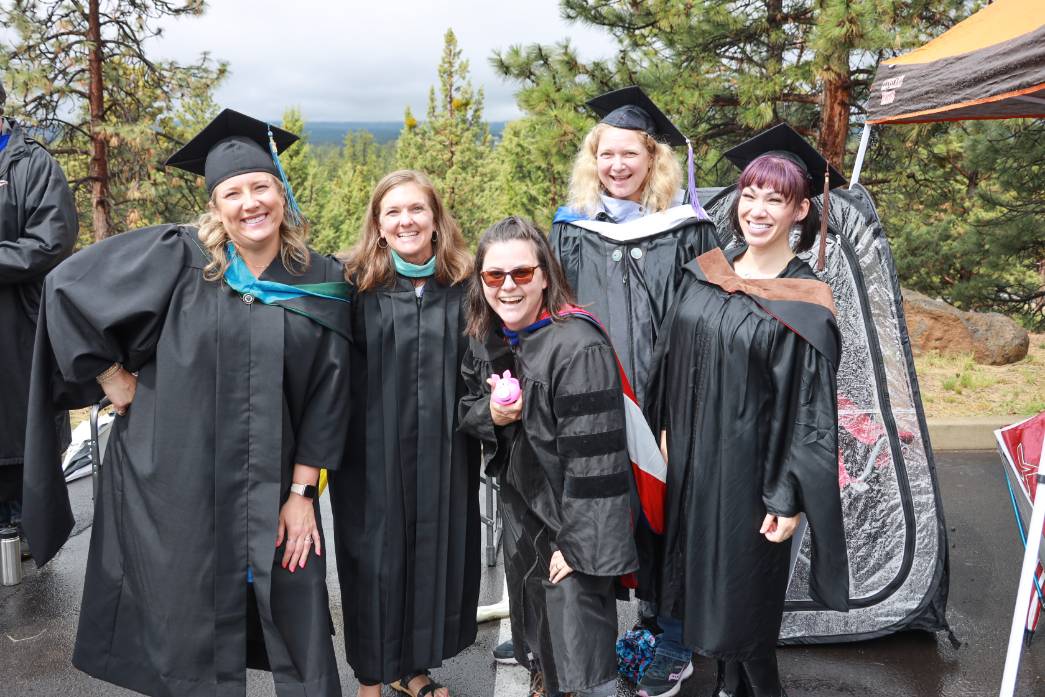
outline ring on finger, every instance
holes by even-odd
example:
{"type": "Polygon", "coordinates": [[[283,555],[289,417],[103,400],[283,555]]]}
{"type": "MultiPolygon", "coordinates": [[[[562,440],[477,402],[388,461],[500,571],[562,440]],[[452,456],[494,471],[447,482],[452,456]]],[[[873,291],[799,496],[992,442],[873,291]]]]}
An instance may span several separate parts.
{"type": "Polygon", "coordinates": [[[312,542],[312,538],[311,536],[307,536],[303,538],[303,542],[306,544],[311,544],[312,542]]]}

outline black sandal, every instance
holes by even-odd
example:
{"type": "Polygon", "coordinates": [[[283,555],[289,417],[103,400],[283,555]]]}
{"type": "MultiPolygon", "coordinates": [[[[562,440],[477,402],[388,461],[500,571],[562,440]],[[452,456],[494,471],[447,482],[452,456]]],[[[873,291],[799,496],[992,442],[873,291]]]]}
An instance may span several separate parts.
{"type": "Polygon", "coordinates": [[[414,671],[405,675],[398,680],[390,684],[390,687],[411,697],[431,697],[436,690],[446,687],[431,678],[429,671],[425,670],[414,671]],[[430,681],[418,689],[416,693],[410,691],[409,686],[410,681],[419,676],[426,676],[430,681]]]}

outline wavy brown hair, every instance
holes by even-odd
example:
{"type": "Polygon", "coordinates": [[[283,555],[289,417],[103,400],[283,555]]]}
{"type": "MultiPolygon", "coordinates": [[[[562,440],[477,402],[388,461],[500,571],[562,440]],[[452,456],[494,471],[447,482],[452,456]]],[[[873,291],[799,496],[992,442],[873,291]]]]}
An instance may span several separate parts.
{"type": "MultiPolygon", "coordinates": [[[[670,146],[659,142],[644,131],[636,131],[642,140],[651,159],[650,171],[642,186],[641,205],[649,212],[659,212],[668,209],[682,184],[682,169],[670,146]]],[[[570,179],[568,206],[592,216],[600,209],[600,194],[605,191],[598,176],[597,155],[600,138],[606,130],[613,127],[600,122],[588,132],[576,157],[570,179]]]]}
{"type": "Polygon", "coordinates": [[[388,174],[379,181],[371,195],[361,233],[360,239],[356,245],[339,256],[345,263],[346,277],[354,282],[359,291],[366,291],[376,287],[392,285],[395,277],[394,267],[389,249],[379,247],[380,233],[379,219],[381,202],[387,193],[398,186],[411,182],[423,190],[433,214],[434,230],[438,233],[435,245],[436,268],[435,277],[440,284],[447,286],[466,281],[472,269],[472,259],[458,223],[444,206],[430,179],[424,173],[414,170],[398,170],[388,174]]]}
{"type": "MultiPolygon", "coordinates": [[[[288,216],[289,203],[285,187],[276,177],[272,177],[273,182],[277,185],[282,195],[284,210],[283,219],[279,227],[281,261],[288,272],[298,276],[308,269],[310,261],[310,251],[308,247],[309,224],[305,221],[292,222],[292,216],[288,216]]],[[[204,267],[204,278],[209,281],[215,281],[223,277],[230,264],[226,254],[226,246],[230,238],[216,210],[213,191],[207,209],[197,221],[198,237],[212,260],[204,267]]]]}
{"type": "Polygon", "coordinates": [[[553,321],[558,321],[558,313],[575,302],[574,296],[559,262],[553,252],[545,234],[530,221],[519,216],[511,216],[494,224],[483,233],[479,241],[467,296],[467,311],[468,317],[466,334],[483,341],[500,323],[500,319],[486,301],[483,290],[483,284],[480,274],[485,256],[490,247],[497,243],[518,240],[530,242],[533,246],[538,265],[546,276],[547,286],[543,291],[542,309],[550,312],[553,321]]]}

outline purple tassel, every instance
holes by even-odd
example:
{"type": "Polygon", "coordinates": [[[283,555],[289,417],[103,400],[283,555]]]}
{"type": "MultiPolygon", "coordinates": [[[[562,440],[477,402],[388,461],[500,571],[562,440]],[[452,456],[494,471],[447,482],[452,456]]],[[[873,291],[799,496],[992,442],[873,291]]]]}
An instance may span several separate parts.
{"type": "Polygon", "coordinates": [[[697,195],[695,184],[694,152],[690,141],[687,137],[686,141],[687,147],[687,190],[691,206],[694,210],[698,219],[702,221],[710,221],[711,218],[701,204],[697,195]]]}

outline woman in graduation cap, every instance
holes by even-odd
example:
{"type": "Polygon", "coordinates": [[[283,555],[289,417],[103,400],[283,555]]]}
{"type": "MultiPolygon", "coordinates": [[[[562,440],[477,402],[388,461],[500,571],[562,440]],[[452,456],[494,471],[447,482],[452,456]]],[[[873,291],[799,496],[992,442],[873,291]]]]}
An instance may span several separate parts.
{"type": "Polygon", "coordinates": [[[459,369],[466,346],[464,297],[473,262],[460,229],[428,178],[418,171],[402,170],[385,175],[372,192],[359,242],[347,255],[347,274],[358,290],[353,308],[352,410],[348,426],[349,449],[344,466],[331,479],[337,558],[342,594],[346,654],[360,684],[359,697],[378,697],[382,682],[416,697],[448,697],[448,690],[432,681],[427,672],[474,643],[480,574],[479,443],[457,431],[456,404],[464,389],[459,369]]]}
{"type": "Polygon", "coordinates": [[[588,104],[602,119],[588,132],[577,155],[570,180],[568,205],[557,210],[549,239],[580,304],[592,312],[607,329],[641,405],[644,400],[649,364],[658,328],[680,282],[682,264],[719,245],[714,226],[698,201],[692,174],[692,152],[689,148],[689,173],[686,192],[682,190],[683,173],[671,147],[688,145],[688,140],[639,87],[631,86],[593,98],[588,104]]]}
{"type": "Polygon", "coordinates": [[[163,225],[127,232],[89,246],[59,266],[46,281],[33,373],[26,482],[26,530],[34,557],[41,564],[55,556],[74,524],[61,474],[51,414],[55,408],[82,407],[107,396],[118,413],[108,442],[94,517],[73,665],[95,677],[146,694],[187,696],[244,693],[247,666],[272,670],[277,695],[339,696],[341,692],[331,637],[323,539],[316,490],[320,470],[341,464],[348,410],[349,293],[339,264],[308,249],[307,232],[275,154],[297,140],[296,136],[226,109],[167,163],[205,177],[210,200],[197,226],[163,225]]]}
{"type": "MultiPolygon", "coordinates": [[[[828,189],[845,181],[812,147],[784,123],[727,152],[727,157],[742,169],[730,215],[739,244],[725,253],[715,249],[684,265],[685,277],[658,340],[649,405],[652,426],[661,434],[668,461],[665,549],[658,602],[666,631],[657,642],[657,661],[664,662],[683,647],[720,660],[717,696],[776,697],[783,695],[775,655],[790,570],[790,539],[804,515],[812,529],[810,594],[824,607],[845,612],[848,600],[848,567],[837,475],[836,374],[841,347],[831,290],[797,254],[811,249],[819,231],[821,268],[827,225],[810,200],[823,186],[826,207],[828,189]]],[[[647,697],[675,694],[678,680],[643,680],[638,689],[647,697]]]]}
{"type": "Polygon", "coordinates": [[[528,221],[512,217],[493,225],[481,237],[468,301],[470,346],[462,371],[470,392],[461,402],[462,428],[483,440],[489,459],[488,471],[499,476],[504,519],[504,559],[515,647],[525,643],[535,655],[530,695],[570,693],[585,697],[609,697],[617,693],[615,577],[636,571],[638,560],[632,533],[631,467],[627,446],[622,376],[612,345],[595,318],[574,304],[571,292],[543,234],[528,221]],[[503,370],[510,370],[521,381],[521,394],[507,406],[490,396],[503,370]]]}

